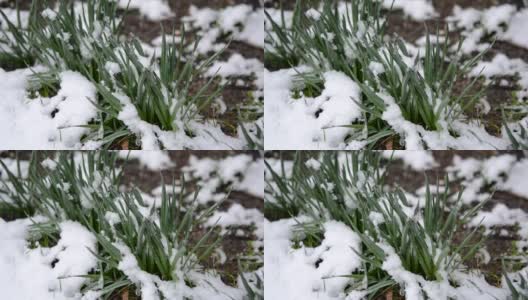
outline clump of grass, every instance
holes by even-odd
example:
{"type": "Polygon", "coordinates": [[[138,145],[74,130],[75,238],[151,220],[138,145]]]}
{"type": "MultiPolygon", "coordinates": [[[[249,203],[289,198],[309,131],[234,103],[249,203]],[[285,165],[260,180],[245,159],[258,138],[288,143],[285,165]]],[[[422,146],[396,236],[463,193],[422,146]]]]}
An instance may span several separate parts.
{"type": "Polygon", "coordinates": [[[460,269],[463,263],[472,257],[484,242],[484,238],[478,238],[478,229],[474,229],[461,243],[454,244],[455,233],[474,216],[483,204],[474,207],[463,213],[459,194],[458,199],[452,204],[448,178],[445,182],[446,190],[442,192],[426,190],[424,207],[412,207],[401,188],[386,190],[383,184],[384,178],[380,153],[364,152],[350,153],[322,153],[319,160],[321,164],[316,173],[304,164],[306,159],[301,152],[295,155],[291,177],[287,178],[266,165],[271,176],[267,181],[267,196],[274,199],[266,202],[266,211],[281,211],[291,217],[301,215],[310,217],[310,222],[300,222],[298,228],[304,237],[308,237],[311,245],[318,245],[323,236],[323,225],[326,221],[335,220],[345,224],[358,234],[362,242],[361,250],[357,253],[364,262],[364,267],[353,274],[345,275],[351,279],[350,290],[361,288],[366,281],[368,297],[373,298],[380,295],[388,289],[402,289],[382,267],[388,254],[379,244],[387,245],[393,248],[400,259],[405,269],[430,281],[441,281],[450,280],[449,273],[460,269]],[[372,219],[374,214],[383,221],[378,222],[372,219]]]}
{"type": "MultiPolygon", "coordinates": [[[[209,256],[219,243],[220,237],[215,235],[213,229],[206,231],[198,241],[191,241],[191,232],[213,214],[217,205],[198,211],[194,200],[190,206],[183,207],[184,199],[193,195],[185,190],[185,182],[182,191],[167,190],[163,184],[160,206],[148,206],[137,189],[125,192],[120,191],[121,169],[115,168],[118,154],[105,152],[88,152],[80,158],[71,153],[60,153],[55,161],[56,165],[53,170],[43,171],[37,153],[32,156],[27,179],[22,179],[15,175],[2,163],[9,178],[3,183],[5,188],[0,197],[0,204],[22,211],[29,216],[37,214],[47,217],[48,222],[36,224],[32,227],[32,241],[46,247],[58,239],[60,222],[67,220],[79,222],[94,234],[98,242],[97,251],[93,253],[100,262],[99,268],[85,277],[89,279],[84,291],[99,289],[105,297],[113,295],[121,288],[140,288],[133,285],[118,267],[123,256],[116,244],[126,245],[137,260],[141,269],[166,281],[183,281],[192,283],[192,279],[187,277],[190,271],[195,270],[209,256]]],[[[197,193],[193,193],[196,200],[197,193]]]]}
{"type": "Polygon", "coordinates": [[[190,92],[198,80],[202,80],[202,73],[218,58],[219,52],[198,63],[195,49],[189,53],[183,29],[180,43],[169,43],[163,38],[160,56],[147,53],[137,37],[126,40],[120,36],[123,21],[118,15],[116,2],[109,0],[89,0],[81,5],[80,10],[72,1],[60,0],[52,18],[40,14],[41,1],[33,1],[27,29],[23,29],[20,25],[10,22],[2,12],[3,21],[8,25],[0,57],[22,62],[28,67],[38,63],[48,67],[52,73],[57,74],[66,70],[72,70],[80,73],[96,85],[98,93],[97,99],[91,99],[101,112],[100,117],[87,127],[94,130],[86,138],[98,138],[108,147],[124,136],[134,135],[118,117],[125,104],[121,97],[127,97],[138,112],[141,119],[166,131],[186,130],[188,122],[197,119],[197,115],[221,92],[222,86],[215,83],[213,79],[205,80],[197,91],[190,92]]]}
{"type": "Polygon", "coordinates": [[[341,125],[355,129],[350,139],[365,139],[364,129],[368,131],[366,139],[372,147],[385,137],[396,134],[382,116],[388,106],[382,95],[392,96],[402,113],[405,119],[430,131],[450,130],[449,124],[458,118],[478,100],[484,90],[473,91],[478,78],[470,82],[461,93],[454,95],[454,84],[460,79],[475,65],[482,54],[463,63],[458,49],[454,54],[448,52],[452,44],[446,32],[444,41],[432,41],[428,33],[423,58],[418,55],[414,61],[403,41],[399,38],[387,40],[385,34],[386,23],[381,13],[381,5],[379,1],[370,0],[354,1],[339,8],[334,2],[328,1],[324,3],[321,10],[317,10],[318,17],[314,18],[303,13],[307,9],[302,0],[298,0],[291,27],[275,22],[268,13],[267,17],[273,28],[266,37],[270,55],[276,56],[288,63],[288,67],[295,67],[299,63],[308,65],[312,71],[298,73],[303,82],[303,88],[309,87],[319,91],[310,95],[318,95],[323,87],[323,74],[331,70],[340,71],[358,83],[362,91],[361,99],[356,99],[365,114],[364,120],[354,124],[341,125]],[[374,62],[384,70],[378,74],[371,69],[374,62]]]}

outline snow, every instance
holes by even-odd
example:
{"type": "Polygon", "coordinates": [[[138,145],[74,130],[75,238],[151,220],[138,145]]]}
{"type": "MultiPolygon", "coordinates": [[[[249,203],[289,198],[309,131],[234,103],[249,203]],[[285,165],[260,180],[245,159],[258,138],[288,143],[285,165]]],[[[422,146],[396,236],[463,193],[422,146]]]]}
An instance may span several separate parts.
{"type": "Polygon", "coordinates": [[[231,5],[223,9],[218,10],[214,10],[210,8],[199,8],[193,5],[189,9],[189,15],[183,18],[184,22],[191,23],[193,27],[199,29],[199,34],[201,38],[197,48],[199,52],[203,54],[219,51],[225,47],[225,43],[219,40],[223,34],[231,34],[235,40],[244,42],[252,46],[262,48],[264,45],[264,13],[263,9],[253,9],[249,4],[239,4],[237,5],[231,5]]]}
{"type": "Polygon", "coordinates": [[[437,164],[431,151],[416,151],[408,150],[406,151],[399,150],[395,151],[383,151],[382,153],[384,158],[389,159],[398,159],[403,161],[404,165],[410,167],[416,171],[423,171],[428,170],[434,168],[437,164]]]}
{"type": "Polygon", "coordinates": [[[264,255],[265,259],[264,271],[265,277],[265,296],[274,299],[342,299],[343,291],[350,279],[338,276],[349,274],[361,266],[361,260],[353,250],[361,252],[359,237],[349,228],[342,223],[334,221],[330,221],[324,224],[324,238],[319,246],[312,248],[302,246],[298,249],[293,249],[294,227],[301,220],[287,219],[273,222],[264,221],[264,225],[266,234],[264,255]]]}
{"type": "Polygon", "coordinates": [[[392,97],[385,95],[379,94],[387,106],[386,109],[382,115],[382,119],[386,121],[404,140],[404,144],[407,150],[423,150],[424,148],[418,131],[424,131],[423,127],[406,120],[403,116],[402,112],[400,108],[392,97]]]}
{"type": "Polygon", "coordinates": [[[511,169],[509,169],[507,175],[508,177],[504,183],[500,187],[505,190],[509,191],[514,194],[522,197],[528,199],[528,185],[526,184],[526,180],[528,177],[528,159],[524,159],[524,160],[517,162],[513,165],[511,169]]]}
{"type": "MultiPolygon", "coordinates": [[[[480,160],[473,158],[462,159],[456,155],[452,165],[446,169],[451,178],[461,179],[461,185],[465,188],[462,197],[462,202],[468,204],[475,202],[482,202],[492,197],[491,193],[483,192],[484,188],[510,192],[514,195],[528,200],[528,190],[525,183],[528,172],[528,159],[518,159],[513,155],[507,154],[503,154],[480,160]]],[[[518,208],[510,208],[503,204],[498,202],[491,211],[481,211],[470,221],[469,225],[475,227],[481,225],[485,227],[489,234],[493,228],[518,225],[517,235],[521,238],[516,245],[520,249],[528,244],[528,213],[518,208]]]]}
{"type": "Polygon", "coordinates": [[[480,202],[491,196],[487,193],[481,193],[481,189],[488,185],[492,184],[496,189],[510,192],[518,196],[528,199],[528,188],[522,183],[528,174],[528,159],[518,159],[513,155],[507,154],[503,154],[483,160],[472,158],[463,159],[458,156],[454,156],[453,164],[446,169],[448,171],[451,178],[455,178],[464,179],[461,183],[465,188],[462,197],[463,203],[480,202]]]}
{"type": "Polygon", "coordinates": [[[471,219],[469,225],[474,227],[481,225],[489,229],[489,228],[501,225],[502,226],[511,226],[523,224],[528,221],[528,214],[521,209],[510,209],[505,204],[499,203],[489,212],[484,211],[480,211],[476,216],[471,219]]]}
{"type": "MultiPolygon", "coordinates": [[[[29,163],[28,161],[12,159],[8,158],[2,158],[0,161],[2,161],[5,166],[9,172],[10,172],[16,176],[22,178],[27,178],[29,169],[29,163]]],[[[8,175],[4,168],[5,167],[0,166],[0,179],[4,180],[8,179],[8,175]]]]}
{"type": "Polygon", "coordinates": [[[265,70],[264,79],[266,83],[264,91],[265,103],[265,132],[273,132],[273,135],[267,135],[265,141],[265,149],[305,149],[309,150],[322,149],[345,149],[344,138],[352,131],[348,128],[342,126],[348,125],[362,117],[362,113],[355,101],[361,101],[359,85],[342,73],[334,71],[330,71],[324,74],[324,88],[321,95],[315,98],[303,96],[299,99],[294,99],[291,94],[295,84],[295,69],[272,72],[265,70]]]}
{"type": "Polygon", "coordinates": [[[483,26],[485,27],[488,32],[495,32],[499,33],[505,31],[501,28],[501,24],[508,24],[512,17],[516,11],[516,6],[508,4],[493,6],[484,11],[481,21],[483,26]]]}
{"type": "Polygon", "coordinates": [[[487,32],[493,34],[500,40],[504,40],[520,47],[528,48],[528,40],[523,31],[527,24],[528,20],[528,8],[517,10],[516,7],[510,4],[503,4],[480,10],[471,7],[465,8],[455,5],[452,16],[447,17],[447,21],[454,23],[457,28],[463,29],[462,35],[466,37],[466,41],[464,41],[463,52],[468,54],[474,51],[484,51],[490,44],[482,41],[487,32]]]}
{"type": "Polygon", "coordinates": [[[0,218],[0,239],[2,243],[0,250],[0,287],[5,298],[10,299],[41,299],[45,300],[70,299],[80,299],[80,290],[87,279],[78,276],[86,275],[98,265],[95,256],[89,251],[97,252],[94,235],[78,223],[67,221],[59,224],[61,232],[58,244],[51,248],[38,247],[32,250],[27,242],[29,226],[35,222],[44,222],[42,218],[34,219],[21,219],[7,223],[0,218]]]}
{"type": "MultiPolygon", "coordinates": [[[[20,20],[16,9],[6,8],[1,8],[2,12],[6,15],[7,19],[8,20],[12,23],[16,25],[20,24],[22,28],[27,28],[29,19],[29,12],[27,11],[20,11],[20,20]]],[[[4,22],[4,18],[0,16],[0,28],[3,29],[7,29],[8,27],[8,23],[4,22]]]]}
{"type": "Polygon", "coordinates": [[[132,151],[119,151],[119,157],[123,159],[128,159],[132,160],[137,159],[140,163],[141,166],[146,168],[152,171],[159,171],[171,168],[175,166],[175,164],[171,159],[167,151],[141,151],[136,150],[132,151]]]}
{"type": "Polygon", "coordinates": [[[198,185],[200,188],[200,192],[196,198],[199,203],[217,202],[223,200],[227,194],[221,192],[217,192],[218,188],[225,184],[231,185],[234,190],[242,191],[257,197],[263,197],[264,189],[264,181],[263,177],[264,171],[264,163],[262,159],[254,160],[250,155],[242,154],[227,157],[220,160],[216,160],[209,158],[198,158],[192,155],[189,159],[188,165],[181,169],[185,173],[187,178],[192,178],[199,179],[198,185]]]}
{"type": "Polygon", "coordinates": [[[454,15],[447,17],[447,21],[455,23],[458,28],[462,28],[468,30],[472,29],[479,23],[482,16],[480,11],[474,8],[470,7],[464,9],[457,5],[455,5],[453,9],[453,14],[454,15]]]}
{"type": "Polygon", "coordinates": [[[47,158],[41,162],[41,165],[46,168],[47,168],[52,171],[56,169],[57,165],[57,161],[56,163],[53,159],[47,158]]]}
{"type": "Polygon", "coordinates": [[[528,213],[519,208],[510,208],[500,202],[493,207],[492,211],[481,211],[474,217],[470,221],[468,225],[472,227],[477,227],[482,226],[487,229],[485,233],[490,234],[493,229],[511,226],[517,226],[516,233],[519,239],[515,244],[521,254],[526,250],[524,247],[528,246],[528,213]]]}
{"type": "Polygon", "coordinates": [[[127,9],[125,8],[134,9],[138,9],[142,15],[148,19],[153,21],[157,21],[172,17],[174,14],[171,9],[166,0],[117,0],[120,8],[127,9]]]}
{"type": "Polygon", "coordinates": [[[156,276],[148,273],[142,270],[139,266],[137,260],[128,247],[123,244],[118,243],[114,243],[114,246],[121,252],[122,258],[117,268],[122,271],[127,277],[130,281],[140,287],[141,298],[145,300],[156,300],[161,299],[156,285],[156,281],[162,281],[156,276]]]}
{"type": "MultiPolygon", "coordinates": [[[[421,293],[422,293],[419,281],[424,279],[420,276],[408,271],[403,267],[400,257],[396,254],[394,249],[388,245],[380,243],[376,244],[385,252],[386,257],[384,263],[383,261],[382,269],[386,271],[392,278],[394,280],[404,288],[405,292],[405,299],[423,299],[421,293]]],[[[442,296],[438,297],[442,299],[442,296]]]]}
{"type": "Polygon", "coordinates": [[[50,20],[54,20],[56,18],[57,14],[56,12],[49,8],[48,8],[44,10],[43,10],[41,14],[44,17],[49,19],[50,20]]]}
{"type": "Polygon", "coordinates": [[[321,163],[315,159],[314,158],[310,158],[307,162],[306,160],[306,166],[310,167],[311,168],[316,171],[318,171],[320,169],[321,163]]]}
{"type": "Polygon", "coordinates": [[[97,116],[97,109],[90,101],[96,98],[95,86],[80,74],[75,72],[67,71],[60,74],[60,83],[61,87],[57,95],[50,98],[39,96],[35,99],[30,99],[26,94],[26,88],[28,84],[28,77],[32,72],[28,69],[10,72],[0,71],[0,136],[3,140],[2,147],[6,149],[56,149],[81,148],[81,139],[89,130],[78,126],[86,125],[97,116]]]}
{"type": "Polygon", "coordinates": [[[225,62],[217,61],[207,70],[206,75],[211,77],[217,75],[223,78],[233,77],[248,76],[255,76],[256,78],[254,85],[260,89],[264,89],[264,83],[262,75],[263,73],[264,67],[263,63],[258,60],[254,58],[248,59],[244,58],[241,54],[235,53],[225,62]]]}
{"type": "Polygon", "coordinates": [[[528,49],[528,37],[525,32],[525,30],[528,26],[528,8],[518,12],[509,20],[508,28],[502,36],[503,39],[510,42],[515,45],[528,49]]]}
{"type": "MultiPolygon", "coordinates": [[[[57,244],[50,248],[43,247],[37,244],[36,248],[29,241],[39,240],[40,236],[30,227],[33,225],[44,224],[48,227],[47,219],[40,217],[29,219],[21,219],[7,223],[0,218],[0,287],[8,299],[79,300],[94,300],[102,297],[102,287],[95,282],[89,282],[94,285],[89,291],[81,291],[90,280],[82,276],[93,273],[97,274],[100,265],[96,256],[98,250],[96,236],[81,224],[71,221],[63,221],[59,223],[60,237],[57,244]]],[[[233,287],[225,284],[215,271],[204,271],[201,265],[183,272],[180,265],[176,264],[175,275],[176,280],[166,281],[141,269],[135,256],[125,244],[118,239],[113,244],[123,256],[117,267],[137,286],[138,295],[147,300],[161,299],[230,300],[243,300],[246,295],[243,285],[233,287]]],[[[237,189],[251,190],[259,188],[257,184],[264,176],[262,160],[254,159],[249,155],[237,155],[221,160],[213,160],[217,169],[216,174],[207,174],[207,162],[203,163],[201,175],[209,178],[216,177],[231,178],[238,185],[237,189]]],[[[216,211],[211,220],[215,219],[219,220],[218,225],[224,228],[251,226],[257,239],[251,244],[258,250],[264,239],[263,223],[264,215],[255,208],[247,209],[238,204],[234,204],[225,212],[216,211]]],[[[172,164],[166,152],[156,152],[142,151],[142,153],[131,152],[131,156],[152,167],[158,168],[165,163],[172,164]]],[[[159,216],[151,213],[152,206],[158,206],[159,191],[155,189],[152,196],[143,198],[149,207],[139,207],[140,213],[146,218],[151,218],[156,225],[159,221],[159,216]]],[[[114,227],[121,222],[119,215],[109,210],[103,217],[114,227]]],[[[89,184],[88,191],[100,187],[103,179],[96,174],[89,184]]],[[[41,164],[52,171],[58,164],[52,159],[46,159],[41,164]]],[[[13,159],[3,158],[2,160],[11,170],[15,164],[13,159]]],[[[83,155],[79,153],[75,157],[75,165],[82,164],[79,159],[83,155]]],[[[172,255],[177,255],[179,250],[177,243],[172,250],[172,255]]],[[[257,273],[249,272],[246,277],[251,278],[257,273]]],[[[125,157],[125,151],[121,151],[118,156],[125,157]]],[[[263,182],[258,193],[263,194],[263,182]]],[[[23,173],[24,168],[26,161],[21,161],[23,173]]],[[[193,260],[197,258],[190,255],[189,259],[193,260]]],[[[260,255],[252,256],[258,260],[260,255]]],[[[108,233],[98,232],[104,236],[108,233]]],[[[207,222],[200,225],[207,226],[207,222]]]]}
{"type": "Polygon", "coordinates": [[[489,62],[481,61],[470,71],[470,76],[479,76],[481,75],[490,78],[500,76],[513,76],[521,73],[528,72],[528,67],[526,63],[521,59],[510,59],[505,54],[499,53],[489,62]]]}
{"type": "Polygon", "coordinates": [[[63,278],[62,280],[57,280],[51,289],[56,290],[61,290],[66,296],[73,296],[82,288],[87,279],[77,276],[87,274],[97,266],[97,260],[93,253],[97,253],[96,240],[94,234],[80,224],[72,221],[66,221],[60,224],[60,231],[61,229],[60,239],[57,245],[51,248],[47,260],[54,259],[58,261],[52,271],[56,279],[63,278]]]}
{"type": "MultiPolygon", "coordinates": [[[[314,98],[301,95],[299,99],[294,98],[294,91],[300,89],[297,73],[310,73],[309,67],[301,66],[294,69],[285,69],[274,71],[264,70],[264,80],[266,84],[264,90],[264,96],[266,100],[264,104],[265,132],[274,132],[265,136],[265,149],[288,150],[293,149],[316,150],[357,150],[366,147],[366,141],[360,137],[345,142],[345,137],[352,133],[352,129],[343,126],[361,122],[363,112],[356,102],[360,102],[360,89],[354,81],[341,73],[333,71],[325,73],[325,87],[320,96],[314,98]]],[[[394,98],[382,92],[377,94],[384,102],[386,106],[385,110],[381,116],[401,138],[400,144],[408,150],[440,149],[484,150],[507,149],[511,144],[507,136],[497,137],[488,133],[482,124],[475,121],[461,119],[451,120],[439,119],[440,131],[428,131],[423,126],[410,122],[404,118],[401,109],[394,98]],[[456,132],[455,137],[451,132],[456,132]]]]}
{"type": "Polygon", "coordinates": [[[403,10],[404,14],[417,21],[422,21],[430,19],[439,15],[437,14],[431,0],[383,0],[382,4],[384,8],[389,9],[399,10],[403,10]]]}
{"type": "Polygon", "coordinates": [[[252,225],[256,227],[255,234],[259,239],[264,239],[264,233],[263,222],[264,218],[263,214],[259,210],[254,208],[248,209],[237,203],[233,203],[226,212],[217,211],[206,221],[205,225],[212,227],[219,226],[223,228],[223,232],[225,233],[229,227],[238,226],[250,226],[252,225]]]}

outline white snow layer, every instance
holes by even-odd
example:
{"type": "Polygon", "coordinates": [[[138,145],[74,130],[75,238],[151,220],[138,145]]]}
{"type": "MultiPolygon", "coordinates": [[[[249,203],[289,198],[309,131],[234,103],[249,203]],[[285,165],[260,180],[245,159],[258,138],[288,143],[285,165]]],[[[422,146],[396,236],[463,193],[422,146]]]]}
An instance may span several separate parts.
{"type": "Polygon", "coordinates": [[[167,151],[141,151],[135,150],[133,151],[119,151],[119,157],[123,159],[128,159],[132,160],[137,159],[140,163],[140,165],[152,171],[158,171],[171,168],[175,166],[175,164],[171,159],[167,151]]]}
{"type": "Polygon", "coordinates": [[[463,179],[461,183],[465,188],[462,197],[463,203],[480,202],[491,196],[487,193],[480,193],[481,189],[490,184],[499,190],[507,191],[520,197],[528,199],[528,188],[526,184],[523,184],[528,175],[528,158],[518,160],[515,156],[509,154],[505,154],[482,160],[472,158],[463,159],[456,155],[452,165],[446,169],[449,173],[451,178],[463,179]]]}
{"type": "Polygon", "coordinates": [[[320,96],[314,98],[302,96],[296,100],[290,95],[294,85],[296,70],[290,69],[273,72],[265,71],[264,76],[266,84],[264,89],[265,99],[265,132],[274,133],[266,135],[265,147],[269,149],[343,149],[347,147],[344,143],[345,137],[352,131],[348,128],[343,127],[360,118],[363,114],[355,101],[361,101],[359,85],[342,73],[333,71],[325,73],[325,87],[320,96]]]}
{"type": "Polygon", "coordinates": [[[465,9],[455,5],[452,15],[447,18],[448,21],[454,23],[456,27],[463,30],[462,35],[466,37],[462,48],[464,53],[470,53],[474,51],[484,51],[490,44],[482,40],[488,34],[495,34],[499,40],[506,41],[520,47],[528,48],[528,40],[527,35],[523,32],[528,24],[528,8],[518,10],[514,5],[508,4],[504,4],[491,7],[483,10],[479,10],[470,7],[465,9]]]}
{"type": "Polygon", "coordinates": [[[417,21],[421,21],[433,18],[439,15],[437,14],[431,0],[383,0],[382,4],[384,8],[388,9],[403,10],[404,14],[417,21]]]}
{"type": "Polygon", "coordinates": [[[174,14],[171,9],[166,0],[117,0],[120,8],[127,9],[125,8],[134,9],[138,9],[142,15],[151,20],[155,21],[165,19],[174,16],[174,14]]]}
{"type": "Polygon", "coordinates": [[[80,289],[87,280],[79,276],[86,275],[97,266],[97,259],[90,251],[97,253],[95,236],[78,223],[67,221],[60,224],[60,239],[57,245],[51,248],[39,247],[32,249],[27,241],[29,225],[38,220],[22,219],[10,222],[6,222],[0,219],[0,240],[3,244],[0,248],[0,288],[5,299],[40,299],[44,300],[73,299],[81,299],[80,289]]]}
{"type": "Polygon", "coordinates": [[[198,184],[200,188],[200,192],[196,198],[199,203],[217,202],[223,200],[227,194],[221,192],[217,192],[217,189],[224,184],[230,184],[234,190],[246,192],[257,197],[264,197],[264,163],[262,159],[254,160],[250,155],[241,154],[228,157],[220,160],[216,160],[209,158],[199,158],[191,156],[187,165],[181,170],[188,174],[187,178],[192,178],[199,179],[198,184]]]}
{"type": "Polygon", "coordinates": [[[416,171],[421,171],[428,170],[434,168],[437,164],[431,151],[416,151],[408,150],[406,151],[399,150],[395,151],[383,151],[382,153],[384,158],[391,159],[398,159],[402,160],[405,165],[410,167],[416,171]]]}
{"type": "Polygon", "coordinates": [[[264,221],[266,235],[265,242],[265,296],[274,299],[316,299],[320,300],[327,299],[344,299],[342,295],[343,290],[350,280],[339,276],[349,274],[361,266],[361,261],[354,251],[361,252],[359,236],[344,224],[335,221],[331,221],[324,224],[324,238],[319,246],[312,248],[302,246],[296,250],[292,248],[295,233],[293,228],[298,222],[292,218],[273,222],[264,221]]]}
{"type": "Polygon", "coordinates": [[[199,8],[191,4],[189,11],[189,16],[182,18],[186,22],[191,23],[193,27],[199,29],[199,33],[201,39],[197,47],[198,52],[203,53],[214,51],[218,51],[225,47],[225,42],[218,40],[222,35],[227,33],[231,34],[235,40],[241,41],[253,46],[262,48],[264,45],[264,9],[259,9],[253,10],[252,6],[245,4],[232,5],[220,10],[216,10],[209,8],[199,8]]]}
{"type": "Polygon", "coordinates": [[[94,85],[80,74],[75,72],[67,71],[60,74],[60,89],[57,95],[50,98],[39,96],[34,99],[29,98],[26,91],[28,83],[28,77],[33,73],[28,69],[6,72],[0,68],[0,137],[3,149],[50,149],[81,148],[80,139],[89,130],[78,126],[86,125],[97,116],[97,110],[91,102],[96,98],[96,89],[94,85]]]}
{"type": "Polygon", "coordinates": [[[264,230],[263,226],[264,216],[260,210],[254,208],[248,209],[237,203],[233,203],[227,211],[216,211],[207,221],[205,225],[210,227],[219,226],[223,228],[224,232],[230,227],[237,226],[256,226],[255,234],[260,240],[264,239],[264,230]]]}

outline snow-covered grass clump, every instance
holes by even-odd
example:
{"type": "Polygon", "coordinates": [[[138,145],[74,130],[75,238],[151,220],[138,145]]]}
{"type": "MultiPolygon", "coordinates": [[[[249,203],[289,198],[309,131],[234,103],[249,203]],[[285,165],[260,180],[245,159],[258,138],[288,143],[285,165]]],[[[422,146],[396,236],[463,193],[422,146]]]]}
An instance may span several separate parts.
{"type": "MultiPolygon", "coordinates": [[[[58,153],[54,159],[41,160],[40,154],[35,153],[22,174],[20,165],[2,158],[2,179],[0,183],[0,238],[2,245],[0,252],[0,286],[9,299],[93,299],[124,298],[135,294],[145,300],[164,299],[247,299],[248,295],[261,295],[262,280],[261,260],[258,248],[253,250],[252,264],[241,262],[233,284],[227,285],[213,267],[203,267],[214,255],[225,261],[226,255],[219,246],[223,236],[216,229],[217,225],[224,229],[253,226],[258,227],[264,217],[258,212],[235,206],[236,212],[230,211],[223,213],[218,211],[219,201],[211,205],[197,204],[198,191],[193,191],[189,183],[181,181],[172,185],[162,185],[155,196],[144,194],[134,185],[122,186],[123,171],[117,153],[84,153],[58,153]]],[[[257,230],[256,236],[262,241],[262,230],[257,230]]]]}
{"type": "MultiPolygon", "coordinates": [[[[442,181],[442,185],[427,186],[417,197],[398,187],[397,179],[394,186],[385,186],[387,172],[380,153],[362,152],[341,153],[331,152],[312,154],[298,152],[292,160],[267,159],[265,207],[265,250],[266,294],[273,298],[292,299],[372,299],[379,297],[391,298],[399,294],[408,299],[513,299],[514,292],[504,279],[501,287],[489,284],[480,270],[468,268],[473,257],[485,254],[484,242],[486,238],[480,231],[481,226],[493,226],[490,222],[502,222],[485,215],[482,209],[485,201],[472,206],[462,202],[463,191],[453,193],[449,180],[442,181]],[[291,278],[295,278],[296,285],[290,284],[291,278]]],[[[507,216],[509,226],[523,225],[527,215],[518,210],[507,216]]],[[[521,273],[511,273],[518,285],[517,275],[521,273]]]]}
{"type": "MultiPolygon", "coordinates": [[[[0,45],[0,61],[4,69],[0,70],[2,85],[0,108],[1,129],[0,134],[5,149],[61,149],[76,148],[91,149],[105,147],[155,149],[235,149],[247,147],[245,136],[233,137],[226,135],[215,120],[202,116],[218,99],[223,87],[211,74],[210,68],[216,65],[215,72],[224,67],[214,64],[221,50],[205,55],[195,51],[200,42],[189,42],[187,34],[181,31],[179,36],[162,37],[155,48],[144,44],[136,38],[125,38],[122,34],[122,17],[117,10],[125,1],[92,0],[84,2],[59,1],[56,7],[40,11],[41,1],[34,1],[29,12],[13,12],[8,9],[2,10],[2,41],[0,45]]],[[[131,6],[156,19],[160,16],[153,10],[155,2],[132,1],[131,6]]],[[[167,5],[159,1],[158,5],[167,5]]]]}
{"type": "MultiPolygon", "coordinates": [[[[387,24],[382,12],[389,1],[362,0],[351,2],[325,2],[313,8],[307,1],[298,1],[293,12],[269,9],[266,22],[266,39],[265,104],[266,132],[273,132],[266,140],[266,147],[276,149],[352,149],[371,148],[394,149],[493,149],[522,148],[524,141],[517,123],[506,124],[514,129],[505,128],[500,138],[489,134],[484,127],[466,114],[483,98],[484,89],[479,82],[479,62],[483,53],[467,58],[460,49],[464,44],[452,41],[446,32],[425,35],[418,48],[386,33],[387,24]],[[456,87],[462,80],[466,83],[462,89],[456,87]]],[[[396,1],[394,8],[404,8],[422,1],[396,1]]],[[[434,8],[429,15],[435,15],[434,8]]]]}

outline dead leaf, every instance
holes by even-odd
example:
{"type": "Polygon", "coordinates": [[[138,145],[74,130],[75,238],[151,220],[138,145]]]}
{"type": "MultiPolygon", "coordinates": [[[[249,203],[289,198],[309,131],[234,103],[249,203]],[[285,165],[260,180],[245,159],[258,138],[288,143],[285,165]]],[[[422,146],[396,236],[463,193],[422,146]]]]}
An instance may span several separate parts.
{"type": "Polygon", "coordinates": [[[127,287],[126,290],[125,288],[121,294],[121,300],[129,300],[129,291],[127,287]]]}
{"type": "Polygon", "coordinates": [[[385,299],[388,300],[393,300],[393,291],[394,290],[390,289],[385,293],[385,299]]]}
{"type": "Polygon", "coordinates": [[[394,148],[393,139],[392,137],[390,138],[385,142],[385,146],[386,150],[393,150],[394,148]]]}
{"type": "Polygon", "coordinates": [[[122,150],[129,150],[129,141],[130,140],[126,139],[124,140],[120,143],[120,145],[122,150]]]}

